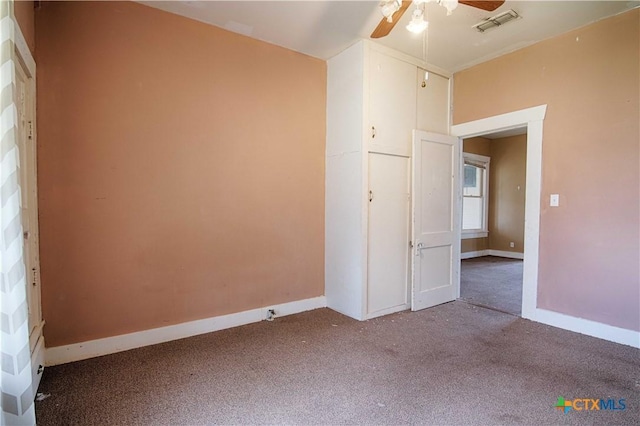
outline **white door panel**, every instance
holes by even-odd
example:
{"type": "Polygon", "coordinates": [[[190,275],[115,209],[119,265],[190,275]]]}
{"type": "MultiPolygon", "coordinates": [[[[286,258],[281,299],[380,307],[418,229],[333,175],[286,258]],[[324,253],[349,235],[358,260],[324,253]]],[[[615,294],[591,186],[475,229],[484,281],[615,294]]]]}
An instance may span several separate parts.
{"type": "Polygon", "coordinates": [[[421,291],[439,289],[448,286],[451,280],[451,269],[442,266],[449,264],[451,257],[451,245],[447,246],[439,246],[433,247],[427,250],[422,250],[421,257],[422,266],[424,266],[422,272],[423,278],[419,283],[421,291]]]}
{"type": "Polygon", "coordinates": [[[20,190],[21,218],[23,237],[23,255],[25,270],[25,278],[28,316],[29,338],[31,354],[32,384],[31,390],[35,394],[42,376],[45,352],[43,330],[44,322],[42,318],[40,304],[40,295],[38,226],[37,191],[36,139],[35,128],[36,100],[35,69],[33,59],[17,45],[16,55],[24,60],[15,61],[15,85],[17,121],[17,131],[16,135],[20,166],[19,182],[20,190]]]}
{"type": "Polygon", "coordinates": [[[369,157],[369,183],[370,193],[369,210],[368,275],[367,310],[369,318],[377,313],[388,313],[394,308],[405,309],[407,305],[408,286],[409,228],[409,158],[390,155],[371,153],[369,157]]]}
{"type": "Polygon", "coordinates": [[[424,166],[421,171],[419,184],[421,188],[424,204],[420,211],[422,228],[422,232],[427,235],[443,231],[450,232],[452,220],[452,208],[451,197],[453,186],[452,177],[452,146],[448,144],[432,142],[421,144],[419,163],[424,166]]]}
{"type": "Polygon", "coordinates": [[[423,233],[421,241],[424,244],[433,247],[449,245],[453,245],[453,237],[450,232],[433,232],[431,233],[423,233]]]}
{"type": "Polygon", "coordinates": [[[369,111],[371,127],[369,150],[373,152],[385,153],[409,157],[411,153],[412,136],[411,131],[416,125],[416,87],[415,80],[416,66],[373,50],[370,59],[370,88],[369,111]]]}
{"type": "Polygon", "coordinates": [[[414,247],[411,310],[418,310],[454,300],[456,296],[457,280],[459,280],[459,263],[456,258],[459,251],[460,231],[457,218],[459,209],[458,183],[459,141],[454,137],[414,130],[412,175],[413,181],[412,189],[413,209],[413,235],[414,247]]]}
{"type": "Polygon", "coordinates": [[[40,301],[38,246],[36,173],[36,148],[33,136],[34,118],[34,98],[33,93],[34,87],[33,80],[28,77],[22,66],[19,62],[16,67],[16,82],[18,129],[17,139],[20,162],[20,173],[21,213],[24,241],[24,258],[27,284],[28,320],[31,347],[32,353],[42,332],[40,301]]]}

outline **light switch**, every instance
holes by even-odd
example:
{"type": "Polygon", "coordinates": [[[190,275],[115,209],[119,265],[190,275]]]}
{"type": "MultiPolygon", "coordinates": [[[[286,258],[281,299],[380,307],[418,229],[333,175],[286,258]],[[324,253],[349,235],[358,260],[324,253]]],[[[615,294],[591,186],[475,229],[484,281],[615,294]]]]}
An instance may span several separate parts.
{"type": "Polygon", "coordinates": [[[550,206],[553,207],[558,207],[559,205],[559,194],[551,194],[550,197],[550,206]]]}

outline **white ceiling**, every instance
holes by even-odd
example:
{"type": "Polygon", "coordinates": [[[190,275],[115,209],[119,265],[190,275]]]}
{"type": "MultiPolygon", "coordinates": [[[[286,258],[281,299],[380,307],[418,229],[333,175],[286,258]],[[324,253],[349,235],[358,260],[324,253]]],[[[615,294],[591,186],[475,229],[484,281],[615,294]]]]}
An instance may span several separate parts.
{"type": "MultiPolygon", "coordinates": [[[[487,12],[461,4],[448,18],[444,8],[433,3],[427,4],[427,17],[429,22],[427,62],[449,71],[454,72],[537,42],[639,6],[640,0],[628,1],[587,1],[583,0],[563,1],[509,0],[494,12],[487,12]],[[523,18],[480,34],[471,27],[482,19],[513,8],[523,18]]],[[[144,4],[220,27],[322,59],[329,59],[359,39],[368,37],[381,19],[377,1],[182,1],[139,1],[144,4]]],[[[410,19],[412,6],[388,36],[377,41],[382,44],[418,58],[423,56],[423,36],[412,34],[404,28],[410,19]]]]}

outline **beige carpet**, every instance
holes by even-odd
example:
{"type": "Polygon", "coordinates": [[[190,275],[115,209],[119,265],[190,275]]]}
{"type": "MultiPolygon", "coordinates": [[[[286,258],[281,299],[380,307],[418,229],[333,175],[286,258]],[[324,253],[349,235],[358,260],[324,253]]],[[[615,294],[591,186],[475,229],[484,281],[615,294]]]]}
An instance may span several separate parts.
{"type": "Polygon", "coordinates": [[[511,424],[638,425],[640,417],[640,365],[639,350],[546,326],[458,301],[415,313],[404,312],[365,322],[356,321],[329,310],[323,309],[164,344],[46,369],[39,390],[52,395],[35,406],[39,425],[116,425],[285,424],[396,424],[480,425],[511,424]],[[565,414],[553,407],[559,396],[566,398],[625,398],[625,411],[571,411],[565,414]]]}

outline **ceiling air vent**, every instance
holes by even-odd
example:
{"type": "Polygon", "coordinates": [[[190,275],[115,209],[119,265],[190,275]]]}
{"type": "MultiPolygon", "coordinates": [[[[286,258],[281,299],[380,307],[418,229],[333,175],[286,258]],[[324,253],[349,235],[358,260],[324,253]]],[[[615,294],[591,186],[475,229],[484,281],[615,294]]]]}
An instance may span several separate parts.
{"type": "Polygon", "coordinates": [[[473,28],[477,29],[481,33],[493,28],[503,25],[508,22],[514,20],[521,19],[520,15],[516,12],[511,9],[501,13],[492,17],[487,18],[480,22],[474,25],[473,28]]]}

